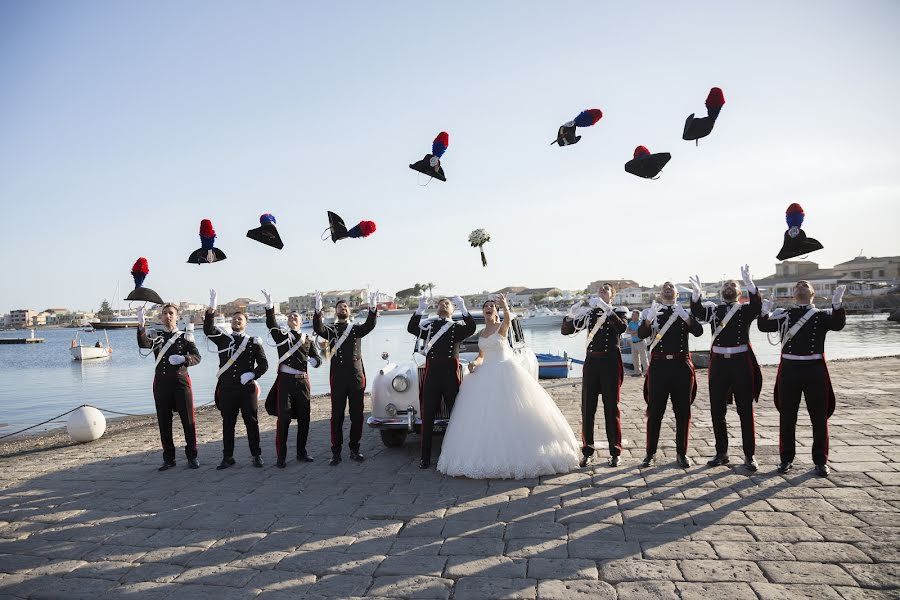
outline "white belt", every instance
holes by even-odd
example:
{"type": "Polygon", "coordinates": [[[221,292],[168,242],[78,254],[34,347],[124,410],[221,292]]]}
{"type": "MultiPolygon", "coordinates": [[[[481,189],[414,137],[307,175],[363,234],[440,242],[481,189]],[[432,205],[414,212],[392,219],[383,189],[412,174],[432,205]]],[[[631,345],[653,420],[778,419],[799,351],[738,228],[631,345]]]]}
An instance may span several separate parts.
{"type": "Polygon", "coordinates": [[[782,354],[782,359],[785,359],[799,361],[805,361],[818,360],[823,358],[823,354],[800,355],[786,354],[782,354]]]}
{"type": "Polygon", "coordinates": [[[711,349],[713,353],[723,355],[728,355],[742,353],[748,351],[749,348],[747,344],[737,346],[733,347],[728,347],[714,346],[713,345],[711,349]]]}
{"type": "Polygon", "coordinates": [[[283,373],[295,375],[302,373],[298,370],[290,367],[286,365],[282,365],[279,367],[279,371],[283,373]]]}

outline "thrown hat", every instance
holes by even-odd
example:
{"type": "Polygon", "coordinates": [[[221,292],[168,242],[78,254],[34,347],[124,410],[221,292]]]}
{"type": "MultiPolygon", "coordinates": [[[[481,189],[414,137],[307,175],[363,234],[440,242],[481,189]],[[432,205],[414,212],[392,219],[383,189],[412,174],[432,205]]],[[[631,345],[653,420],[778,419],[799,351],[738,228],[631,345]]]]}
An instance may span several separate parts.
{"type": "Polygon", "coordinates": [[[428,176],[446,182],[446,178],[440,162],[441,158],[449,146],[449,134],[446,132],[440,132],[433,141],[432,150],[432,154],[426,154],[423,159],[414,163],[409,165],[409,168],[428,176]]]}
{"type": "Polygon", "coordinates": [[[581,136],[576,135],[576,128],[593,126],[602,118],[603,114],[600,109],[587,109],[578,114],[572,121],[568,121],[559,127],[557,137],[550,145],[557,144],[560,146],[572,145],[580,141],[581,136]]]}
{"type": "Polygon", "coordinates": [[[783,245],[776,258],[782,261],[799,256],[804,255],[817,250],[823,249],[823,245],[815,239],[807,237],[805,233],[801,228],[805,214],[801,206],[797,203],[793,203],[787,208],[786,215],[786,221],[789,229],[785,232],[783,245]]]}
{"type": "Polygon", "coordinates": [[[201,247],[190,254],[187,262],[196,264],[211,263],[223,260],[227,258],[224,252],[214,246],[216,235],[215,231],[210,220],[202,219],[200,226],[200,233],[201,247]]]}
{"type": "Polygon", "coordinates": [[[329,222],[329,228],[324,231],[330,231],[330,235],[333,242],[347,238],[354,238],[367,237],[376,231],[376,222],[363,220],[348,230],[342,218],[333,212],[327,211],[329,222]]]}
{"type": "Polygon", "coordinates": [[[135,287],[124,300],[129,301],[141,301],[150,302],[156,304],[165,304],[157,292],[149,288],[143,287],[144,280],[149,271],[148,260],[144,257],[139,257],[134,264],[131,271],[135,283],[135,287]]]}
{"type": "Polygon", "coordinates": [[[628,161],[625,165],[626,172],[644,178],[651,179],[655,179],[663,168],[671,158],[671,153],[651,153],[646,147],[641,145],[635,149],[632,160],[628,161]]]}
{"type": "Polygon", "coordinates": [[[696,118],[694,113],[688,116],[685,122],[683,134],[683,139],[696,141],[710,134],[718,117],[722,107],[725,103],[724,94],[721,88],[713,87],[710,91],[706,100],[707,117],[696,118]]]}
{"type": "Polygon", "coordinates": [[[276,227],[276,218],[267,212],[259,217],[260,227],[253,229],[247,231],[247,237],[264,244],[281,250],[284,246],[276,227]]]}

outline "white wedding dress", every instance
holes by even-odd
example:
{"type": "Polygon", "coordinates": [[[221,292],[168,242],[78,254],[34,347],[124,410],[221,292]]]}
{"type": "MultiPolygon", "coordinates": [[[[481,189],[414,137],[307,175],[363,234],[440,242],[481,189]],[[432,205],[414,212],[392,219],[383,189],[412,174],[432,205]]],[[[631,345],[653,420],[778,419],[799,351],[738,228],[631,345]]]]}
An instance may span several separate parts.
{"type": "Polygon", "coordinates": [[[568,422],[547,392],[517,361],[505,337],[496,333],[479,338],[478,345],[483,354],[483,364],[464,378],[450,418],[437,467],[438,471],[451,476],[464,476],[475,479],[496,478],[527,478],[550,474],[565,473],[577,466],[581,455],[580,447],[568,422]]]}

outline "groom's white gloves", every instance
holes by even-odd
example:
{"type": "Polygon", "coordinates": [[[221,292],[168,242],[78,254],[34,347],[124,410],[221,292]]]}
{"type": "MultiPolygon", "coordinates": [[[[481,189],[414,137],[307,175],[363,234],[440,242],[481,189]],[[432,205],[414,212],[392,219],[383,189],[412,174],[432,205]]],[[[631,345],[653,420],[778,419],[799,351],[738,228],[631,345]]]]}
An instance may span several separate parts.
{"type": "Polygon", "coordinates": [[[417,315],[423,315],[428,305],[428,301],[424,293],[419,298],[418,308],[415,313],[417,315]]]}
{"type": "Polygon", "coordinates": [[[461,312],[464,317],[469,314],[465,304],[464,300],[461,296],[457,295],[452,298],[452,302],[455,308],[461,312]]]}
{"type": "Polygon", "coordinates": [[[694,275],[693,277],[689,277],[690,284],[692,289],[692,301],[697,303],[702,295],[702,285],[698,275],[694,275]]]}
{"type": "Polygon", "coordinates": [[[315,297],[315,312],[321,312],[323,307],[322,296],[321,292],[317,291],[316,290],[315,297]]]}
{"type": "Polygon", "coordinates": [[[752,280],[749,269],[749,265],[745,264],[745,265],[741,267],[741,275],[744,286],[750,294],[757,294],[757,287],[752,280]]]}
{"type": "Polygon", "coordinates": [[[370,293],[368,297],[369,305],[369,310],[373,311],[377,310],[377,304],[379,293],[379,291],[375,291],[377,292],[370,293]]]}
{"type": "Polygon", "coordinates": [[[265,298],[266,304],[266,309],[273,309],[274,305],[272,300],[271,293],[266,289],[262,289],[261,292],[265,298]]]}
{"type": "Polygon", "coordinates": [[[652,324],[656,323],[658,315],[661,311],[660,305],[655,301],[653,301],[650,307],[644,310],[642,317],[643,320],[648,321],[652,324]]]}
{"type": "Polygon", "coordinates": [[[762,301],[761,312],[762,314],[767,315],[774,309],[775,305],[773,300],[767,298],[762,301]]]}
{"type": "Polygon", "coordinates": [[[677,315],[685,321],[686,323],[690,323],[691,314],[679,303],[675,303],[673,306],[673,313],[677,315]]]}
{"type": "Polygon", "coordinates": [[[215,289],[210,289],[210,293],[209,310],[215,311],[217,307],[217,293],[215,289]]]}
{"type": "Polygon", "coordinates": [[[255,374],[252,372],[244,372],[240,377],[240,381],[242,385],[246,385],[249,382],[255,378],[255,374]]]}
{"type": "Polygon", "coordinates": [[[169,363],[174,366],[180,365],[186,362],[185,356],[181,355],[171,355],[167,358],[169,363]]]}
{"type": "Polygon", "coordinates": [[[569,309],[566,315],[567,319],[574,320],[580,317],[585,311],[582,307],[583,307],[583,301],[579,301],[572,305],[569,309]]]}
{"type": "Polygon", "coordinates": [[[138,324],[141,328],[145,327],[145,310],[143,306],[137,307],[137,314],[138,324]]]}
{"type": "Polygon", "coordinates": [[[842,299],[844,294],[846,290],[846,285],[839,285],[835,287],[832,299],[832,305],[834,309],[840,309],[842,304],[842,299]]]}

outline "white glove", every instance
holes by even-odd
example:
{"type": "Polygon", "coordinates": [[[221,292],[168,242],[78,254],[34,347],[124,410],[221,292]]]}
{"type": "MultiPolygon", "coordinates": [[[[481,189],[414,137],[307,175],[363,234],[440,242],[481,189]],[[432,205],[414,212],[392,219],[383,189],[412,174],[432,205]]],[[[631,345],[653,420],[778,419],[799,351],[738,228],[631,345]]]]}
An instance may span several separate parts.
{"type": "Polygon", "coordinates": [[[186,360],[184,356],[180,355],[170,355],[168,358],[169,363],[172,365],[179,365],[184,364],[186,360]]]}
{"type": "Polygon", "coordinates": [[[251,381],[255,378],[255,374],[252,372],[244,372],[240,377],[240,381],[242,385],[246,385],[247,383],[251,381]]]}
{"type": "Polygon", "coordinates": [[[761,310],[762,314],[769,314],[774,308],[775,304],[773,300],[766,298],[762,302],[761,310]]]}
{"type": "Polygon", "coordinates": [[[468,316],[468,311],[465,305],[464,299],[460,296],[457,295],[452,298],[452,302],[456,309],[460,310],[463,316],[468,316]]]}
{"type": "Polygon", "coordinates": [[[605,301],[601,298],[597,298],[596,306],[600,307],[604,312],[608,312],[608,311],[612,310],[612,306],[610,305],[605,301]]]}
{"type": "Polygon", "coordinates": [[[770,314],[769,318],[777,320],[783,318],[788,317],[789,313],[786,309],[782,308],[777,308],[770,314]]]}
{"type": "Polygon", "coordinates": [[[266,301],[266,305],[267,309],[272,309],[274,308],[274,304],[273,304],[270,292],[266,289],[262,289],[261,292],[263,295],[266,301]]]}
{"type": "Polygon", "coordinates": [[[145,327],[145,311],[143,306],[137,308],[137,314],[138,324],[141,328],[145,327]]]}
{"type": "Polygon", "coordinates": [[[419,298],[418,303],[418,307],[415,313],[416,315],[420,315],[424,314],[425,310],[427,309],[428,303],[426,296],[423,293],[419,298]]]}
{"type": "Polygon", "coordinates": [[[210,289],[210,295],[209,308],[214,311],[216,310],[217,306],[217,293],[215,289],[210,289]]]}
{"type": "Polygon", "coordinates": [[[322,294],[318,290],[315,294],[315,312],[321,312],[323,307],[322,298],[322,294]]]}
{"type": "Polygon", "coordinates": [[[376,292],[372,293],[369,294],[369,304],[370,310],[374,310],[377,309],[377,300],[379,293],[377,290],[376,292]]]}
{"type": "Polygon", "coordinates": [[[191,322],[187,324],[185,329],[187,333],[188,332],[193,332],[195,329],[194,323],[192,322],[191,322]]]}
{"type": "Polygon", "coordinates": [[[593,296],[588,299],[588,303],[591,308],[596,308],[601,299],[597,296],[593,296]]]}
{"type": "Polygon", "coordinates": [[[842,306],[842,299],[844,294],[846,290],[846,285],[839,285],[835,287],[832,299],[832,304],[833,308],[838,309],[842,306]]]}
{"type": "Polygon", "coordinates": [[[579,309],[582,307],[583,303],[582,301],[578,301],[573,305],[569,309],[566,316],[570,319],[575,319],[579,312],[579,309]]]}
{"type": "Polygon", "coordinates": [[[749,269],[749,265],[745,264],[745,265],[741,267],[741,275],[743,282],[744,286],[749,292],[753,294],[757,293],[757,287],[752,280],[749,269]]]}
{"type": "Polygon", "coordinates": [[[321,359],[315,356],[310,356],[308,359],[308,364],[309,364],[315,368],[318,368],[321,364],[321,359]]]}
{"type": "Polygon", "coordinates": [[[677,303],[673,305],[673,312],[681,318],[687,323],[689,323],[691,315],[681,304],[677,303]]]}
{"type": "Polygon", "coordinates": [[[655,322],[661,310],[660,305],[655,301],[653,301],[650,307],[644,311],[643,319],[651,322],[651,323],[655,322]]]}
{"type": "Polygon", "coordinates": [[[694,275],[693,277],[689,277],[690,284],[692,289],[692,301],[697,302],[699,301],[702,294],[702,285],[698,275],[694,275]]]}

